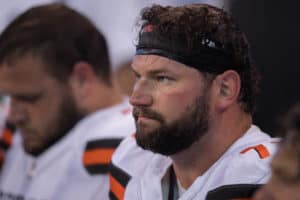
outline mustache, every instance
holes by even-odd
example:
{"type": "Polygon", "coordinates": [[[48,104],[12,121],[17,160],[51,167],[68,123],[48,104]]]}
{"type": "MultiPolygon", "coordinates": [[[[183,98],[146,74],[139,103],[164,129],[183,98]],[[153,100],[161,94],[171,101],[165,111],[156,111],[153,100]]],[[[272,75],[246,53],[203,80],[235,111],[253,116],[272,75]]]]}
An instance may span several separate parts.
{"type": "Polygon", "coordinates": [[[138,107],[134,107],[133,110],[133,115],[136,121],[137,119],[137,118],[141,116],[144,117],[154,119],[161,122],[162,123],[166,122],[165,121],[163,116],[159,113],[153,110],[148,108],[138,107]]]}

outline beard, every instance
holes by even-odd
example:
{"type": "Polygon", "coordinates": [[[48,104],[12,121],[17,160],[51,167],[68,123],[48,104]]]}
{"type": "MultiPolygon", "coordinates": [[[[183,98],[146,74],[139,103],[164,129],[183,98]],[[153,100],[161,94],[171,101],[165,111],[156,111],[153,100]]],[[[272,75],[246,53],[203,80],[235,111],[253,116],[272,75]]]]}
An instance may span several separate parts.
{"type": "Polygon", "coordinates": [[[206,93],[205,95],[197,97],[193,103],[187,106],[183,114],[178,118],[171,122],[167,124],[165,118],[159,113],[150,109],[142,107],[138,107],[134,108],[133,114],[135,118],[136,124],[136,140],[138,145],[144,149],[157,153],[169,156],[175,154],[184,150],[191,146],[195,142],[200,138],[208,131],[209,127],[209,115],[208,96],[206,93]],[[147,130],[147,127],[137,123],[137,119],[139,115],[155,120],[160,123],[159,127],[152,130],[147,130]]]}
{"type": "Polygon", "coordinates": [[[31,155],[36,156],[40,155],[42,153],[61,139],[70,132],[70,131],[83,116],[79,111],[73,98],[70,94],[66,94],[63,99],[59,107],[59,111],[53,119],[46,126],[43,130],[38,131],[32,130],[28,130],[31,136],[28,138],[23,138],[23,147],[25,151],[31,155]]]}

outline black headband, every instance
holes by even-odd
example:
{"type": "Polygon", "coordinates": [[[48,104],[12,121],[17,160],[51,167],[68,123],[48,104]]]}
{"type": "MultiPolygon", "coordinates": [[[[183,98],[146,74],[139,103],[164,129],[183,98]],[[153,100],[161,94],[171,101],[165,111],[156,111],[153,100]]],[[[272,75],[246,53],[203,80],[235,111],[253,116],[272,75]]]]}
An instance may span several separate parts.
{"type": "Polygon", "coordinates": [[[136,47],[136,55],[156,55],[168,58],[184,64],[190,67],[196,68],[198,70],[216,74],[222,73],[226,70],[230,69],[234,69],[234,64],[232,57],[223,49],[216,47],[216,43],[210,40],[205,40],[205,42],[201,42],[192,49],[194,50],[189,50],[188,53],[184,51],[187,47],[185,43],[178,39],[176,40],[168,38],[164,38],[152,32],[141,32],[139,36],[139,41],[136,47]]]}

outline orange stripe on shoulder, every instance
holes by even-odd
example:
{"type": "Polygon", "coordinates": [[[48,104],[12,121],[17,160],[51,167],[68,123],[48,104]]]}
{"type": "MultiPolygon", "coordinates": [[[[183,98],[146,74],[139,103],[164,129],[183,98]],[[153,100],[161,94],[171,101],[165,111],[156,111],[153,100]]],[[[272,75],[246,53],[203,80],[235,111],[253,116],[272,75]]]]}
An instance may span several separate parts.
{"type": "Polygon", "coordinates": [[[2,140],[7,144],[10,146],[12,143],[13,138],[13,134],[9,129],[5,128],[3,131],[3,136],[2,134],[1,140],[2,140]]]}
{"type": "Polygon", "coordinates": [[[118,200],[122,200],[124,199],[125,189],[115,178],[110,175],[109,174],[110,184],[110,191],[116,196],[118,200]]]}
{"type": "Polygon", "coordinates": [[[111,160],[112,155],[115,150],[115,148],[109,148],[105,149],[99,149],[89,150],[84,153],[83,160],[84,165],[101,164],[109,164],[111,160]]]}
{"type": "Polygon", "coordinates": [[[258,154],[261,159],[262,159],[266,158],[270,156],[270,154],[268,150],[263,144],[259,144],[259,145],[249,147],[241,151],[240,153],[243,154],[247,153],[250,150],[255,150],[258,154]]]}

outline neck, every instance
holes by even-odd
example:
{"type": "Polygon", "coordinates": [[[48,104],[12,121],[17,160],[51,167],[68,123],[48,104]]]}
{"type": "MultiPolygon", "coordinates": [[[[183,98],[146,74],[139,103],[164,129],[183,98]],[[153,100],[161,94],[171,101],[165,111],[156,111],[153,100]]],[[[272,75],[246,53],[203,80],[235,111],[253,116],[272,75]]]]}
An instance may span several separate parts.
{"type": "Polygon", "coordinates": [[[187,149],[183,151],[171,156],[171,158],[173,161],[174,169],[176,176],[180,182],[182,186],[186,189],[190,187],[197,177],[201,176],[225,153],[228,148],[250,128],[252,121],[251,116],[241,111],[237,114],[232,115],[231,114],[229,118],[227,114],[219,117],[211,122],[209,131],[187,149]],[[214,121],[218,121],[218,123],[214,123],[214,121]]]}
{"type": "Polygon", "coordinates": [[[123,98],[123,94],[121,93],[119,88],[118,88],[113,82],[111,86],[110,86],[102,84],[95,85],[90,95],[88,99],[87,97],[86,110],[88,114],[96,111],[102,109],[110,107],[118,104],[122,102],[123,98]]]}

